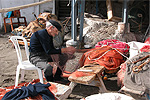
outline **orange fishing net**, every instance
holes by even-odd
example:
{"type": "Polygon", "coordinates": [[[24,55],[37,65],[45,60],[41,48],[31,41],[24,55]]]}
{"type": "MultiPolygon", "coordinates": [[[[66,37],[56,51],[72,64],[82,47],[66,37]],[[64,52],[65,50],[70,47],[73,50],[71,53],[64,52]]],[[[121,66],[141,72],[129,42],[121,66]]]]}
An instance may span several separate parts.
{"type": "Polygon", "coordinates": [[[80,60],[79,61],[80,67],[81,67],[87,64],[93,63],[97,63],[102,66],[103,66],[107,69],[110,70],[114,70],[118,68],[123,61],[123,58],[119,52],[121,52],[121,51],[117,49],[113,49],[112,47],[108,46],[102,46],[104,47],[99,47],[92,49],[89,51],[83,54],[80,60]]]}

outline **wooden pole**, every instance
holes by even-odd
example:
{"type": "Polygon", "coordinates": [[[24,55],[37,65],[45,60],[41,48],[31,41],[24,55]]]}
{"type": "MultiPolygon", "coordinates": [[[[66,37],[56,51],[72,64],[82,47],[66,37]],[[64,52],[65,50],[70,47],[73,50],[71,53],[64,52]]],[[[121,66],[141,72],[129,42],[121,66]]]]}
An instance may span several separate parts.
{"type": "Polygon", "coordinates": [[[2,13],[12,11],[26,8],[38,5],[43,4],[54,0],[45,0],[40,2],[24,5],[22,6],[13,7],[9,8],[4,8],[0,9],[0,13],[2,13]]]}

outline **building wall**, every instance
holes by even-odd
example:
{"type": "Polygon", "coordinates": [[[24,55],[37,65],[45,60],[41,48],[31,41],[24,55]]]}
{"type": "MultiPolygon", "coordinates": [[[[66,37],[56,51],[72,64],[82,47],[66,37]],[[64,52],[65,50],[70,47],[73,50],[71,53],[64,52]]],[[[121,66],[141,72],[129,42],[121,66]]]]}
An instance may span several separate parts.
{"type": "MultiPolygon", "coordinates": [[[[34,20],[35,20],[35,18],[33,14],[32,15],[33,11],[37,16],[41,13],[46,10],[52,12],[53,12],[53,1],[49,2],[47,2],[47,3],[35,6],[30,7],[23,9],[20,10],[21,14],[21,16],[25,16],[28,24],[30,22],[34,20]]],[[[42,1],[44,0],[0,0],[0,9],[5,8],[7,8],[19,6],[30,4],[42,1]]],[[[0,13],[0,27],[4,26],[3,25],[3,17],[5,17],[7,12],[5,13],[0,13]]]]}

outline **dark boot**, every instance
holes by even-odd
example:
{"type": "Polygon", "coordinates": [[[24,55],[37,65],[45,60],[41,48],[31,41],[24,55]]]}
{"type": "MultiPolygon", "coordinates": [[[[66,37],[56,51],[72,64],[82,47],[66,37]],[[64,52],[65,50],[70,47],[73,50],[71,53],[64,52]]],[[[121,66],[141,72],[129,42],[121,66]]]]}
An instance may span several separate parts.
{"type": "Polygon", "coordinates": [[[52,66],[49,66],[45,69],[44,74],[44,75],[47,81],[49,81],[53,82],[54,81],[53,76],[53,72],[52,74],[53,68],[52,66]]]}
{"type": "Polygon", "coordinates": [[[62,77],[61,78],[62,72],[58,67],[56,73],[54,77],[54,82],[67,85],[68,84],[71,82],[66,79],[62,77]]]}

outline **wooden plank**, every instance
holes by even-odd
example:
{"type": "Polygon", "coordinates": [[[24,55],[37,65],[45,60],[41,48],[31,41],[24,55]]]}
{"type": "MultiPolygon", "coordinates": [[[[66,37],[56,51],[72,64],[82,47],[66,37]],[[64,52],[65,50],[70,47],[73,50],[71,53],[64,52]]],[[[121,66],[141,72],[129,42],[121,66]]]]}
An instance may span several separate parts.
{"type": "Polygon", "coordinates": [[[113,16],[112,8],[111,1],[111,0],[106,0],[107,12],[107,16],[109,21],[113,16]]]}
{"type": "Polygon", "coordinates": [[[129,92],[135,94],[141,95],[141,97],[144,93],[145,92],[134,90],[130,89],[124,86],[118,91],[123,92],[121,91],[129,92]]]}
{"type": "Polygon", "coordinates": [[[87,84],[87,85],[92,82],[95,78],[96,74],[92,73],[89,74],[91,75],[87,74],[87,76],[77,77],[76,78],[71,76],[68,78],[69,80],[76,83],[87,84]]]}
{"type": "Polygon", "coordinates": [[[71,90],[75,89],[73,88],[78,84],[74,82],[71,82],[69,85],[69,86],[71,89],[71,90]]]}
{"type": "Polygon", "coordinates": [[[113,21],[118,22],[122,21],[122,18],[118,17],[114,15],[113,6],[111,0],[106,0],[107,12],[107,16],[109,21],[113,21]]]}
{"type": "Polygon", "coordinates": [[[48,82],[53,86],[54,84],[56,87],[56,92],[54,88],[54,92],[53,90],[51,91],[58,99],[59,100],[63,100],[67,98],[68,98],[68,97],[71,93],[72,91],[70,87],[66,85],[61,84],[52,82],[48,82]]]}
{"type": "Polygon", "coordinates": [[[101,75],[96,75],[99,77],[97,77],[88,85],[95,86],[99,87],[99,91],[100,93],[104,93],[105,92],[106,94],[107,90],[103,82],[101,77],[99,76],[101,75]]]}
{"type": "Polygon", "coordinates": [[[100,73],[104,70],[104,66],[97,65],[93,64],[88,64],[86,65],[85,65],[81,68],[79,69],[86,70],[92,70],[91,74],[92,73],[96,73],[94,74],[100,73]]]}
{"type": "Polygon", "coordinates": [[[123,19],[122,18],[114,16],[108,20],[112,21],[119,22],[123,19]]]}
{"type": "Polygon", "coordinates": [[[89,84],[95,79],[96,75],[97,74],[101,73],[104,69],[104,66],[88,64],[88,65],[83,66],[83,67],[76,71],[71,75],[70,75],[68,79],[73,82],[77,83],[86,84],[88,85],[89,84]],[[77,76],[73,75],[77,73],[78,75],[79,73],[79,77],[77,74],[77,76]],[[93,70],[89,72],[88,73],[89,70],[93,70]],[[87,69],[87,73],[86,71],[87,69]]]}

